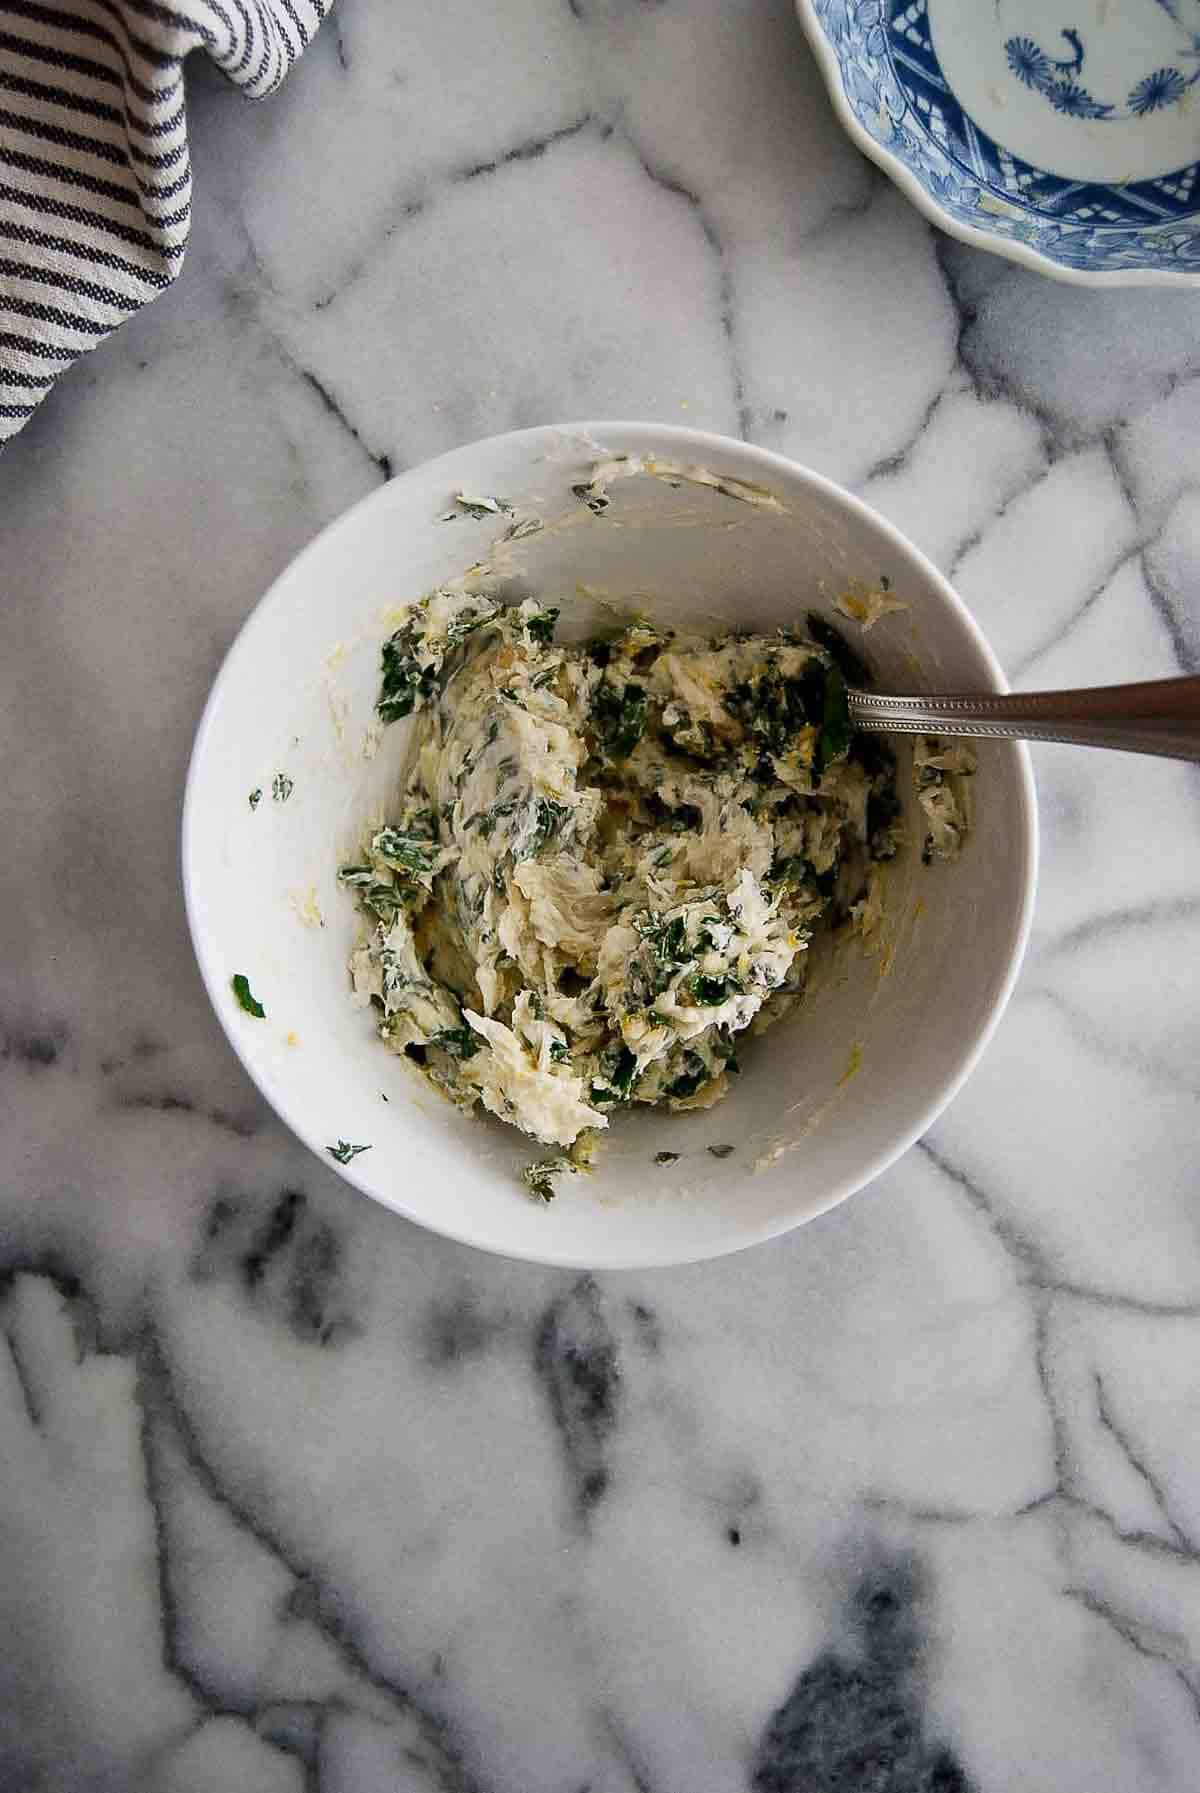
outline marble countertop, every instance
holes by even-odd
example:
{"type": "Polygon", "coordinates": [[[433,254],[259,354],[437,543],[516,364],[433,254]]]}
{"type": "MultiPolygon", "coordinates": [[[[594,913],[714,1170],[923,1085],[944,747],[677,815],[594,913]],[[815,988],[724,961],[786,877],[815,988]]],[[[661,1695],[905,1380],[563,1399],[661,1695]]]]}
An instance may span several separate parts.
{"type": "Polygon", "coordinates": [[[978,1071],[933,1132],[869,1190],[785,1241],[698,1269],[592,1278],[495,1261],[425,1235],[357,1196],[283,1132],[242,1074],[208,1009],[187,941],[176,863],[181,789],[193,729],[221,655],[266,583],[319,527],[390,474],[485,432],[568,417],[645,416],[747,435],[853,487],[911,535],[958,583],[1016,681],[1032,686],[1194,671],[1200,649],[1200,294],[1064,288],[942,239],[841,137],[787,0],[511,0],[504,8],[346,0],[276,98],[251,106],[199,66],[191,76],[196,225],[180,283],[65,379],[5,455],[0,938],[0,1785],[6,1793],[727,1793],[1193,1793],[1200,1780],[1200,785],[1195,769],[1055,747],[1036,751],[1045,851],[1034,938],[1015,1001],[978,1071]]]}

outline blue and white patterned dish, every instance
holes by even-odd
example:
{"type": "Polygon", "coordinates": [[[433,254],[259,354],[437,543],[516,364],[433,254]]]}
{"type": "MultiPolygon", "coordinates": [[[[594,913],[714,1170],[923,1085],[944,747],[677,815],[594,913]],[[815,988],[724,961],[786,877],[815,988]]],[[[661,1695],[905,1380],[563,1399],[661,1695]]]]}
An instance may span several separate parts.
{"type": "Polygon", "coordinates": [[[960,238],[1065,280],[1101,284],[1200,284],[1200,0],[796,0],[840,116],[853,138],[933,221],[960,238]]]}

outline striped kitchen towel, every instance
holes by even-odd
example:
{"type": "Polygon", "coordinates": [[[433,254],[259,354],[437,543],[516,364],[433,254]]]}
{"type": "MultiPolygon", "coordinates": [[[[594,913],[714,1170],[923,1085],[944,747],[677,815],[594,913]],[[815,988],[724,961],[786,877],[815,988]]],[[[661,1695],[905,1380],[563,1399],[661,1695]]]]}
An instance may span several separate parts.
{"type": "Polygon", "coordinates": [[[182,63],[190,51],[201,47],[245,94],[258,98],[274,90],[315,33],[331,0],[181,0],[171,7],[152,0],[0,0],[0,444],[18,432],[65,369],[174,280],[183,262],[189,231],[191,183],[182,63]]]}

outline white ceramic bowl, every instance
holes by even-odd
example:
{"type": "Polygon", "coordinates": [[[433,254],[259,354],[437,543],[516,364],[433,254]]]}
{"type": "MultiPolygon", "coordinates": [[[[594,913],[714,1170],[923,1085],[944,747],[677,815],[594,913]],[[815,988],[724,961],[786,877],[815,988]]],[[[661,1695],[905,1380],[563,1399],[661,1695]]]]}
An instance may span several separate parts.
{"type": "Polygon", "coordinates": [[[366,816],[388,802],[409,722],[386,729],[374,757],[365,757],[387,615],[487,554],[497,519],[440,521],[456,492],[498,494],[555,525],[516,544],[525,586],[564,606],[559,635],[569,639],[606,620],[602,599],[627,600],[669,622],[770,630],[831,606],[849,579],[887,576],[911,608],[883,619],[862,641],[882,687],[1005,689],[1001,671],[969,614],[933,566],[884,521],[831,483],[769,452],[701,432],[647,424],[607,423],[521,431],[459,449],[384,486],[321,534],[281,576],[252,613],[226,658],[199,727],[184,801],[183,874],[190,926],[206,987],[233,1046],[268,1101],[328,1167],[337,1141],[371,1146],[341,1170],[354,1186],[424,1226],[491,1251],[538,1261],[600,1267],[661,1265],[715,1256],[768,1238],[824,1211],[876,1176],[927,1128],[973,1066],[1009,997],[1026,938],[1035,880],[1036,810],[1027,750],[1012,743],[980,743],[976,833],[958,864],[923,867],[914,848],[891,868],[888,907],[895,957],[888,975],[855,945],[826,963],[802,1012],[747,1046],[734,1092],[708,1113],[677,1115],[636,1109],[609,1128],[594,1177],[567,1179],[550,1208],[528,1200],[518,1170],[545,1149],[495,1121],[465,1116],[447,1104],[376,1039],[369,1015],[351,1005],[346,965],[359,923],[335,870],[357,846],[366,816]],[[620,481],[606,516],[583,510],[569,488],[587,476],[599,443],[608,452],[662,457],[768,487],[781,507],[769,513],[706,488],[647,476],[620,481]],[[230,990],[234,973],[245,974],[267,1017],[244,1014],[230,990]],[[277,773],[292,782],[285,802],[271,795],[277,773]],[[681,1154],[669,1168],[652,1163],[660,1149],[681,1154]],[[733,1144],[720,1161],[706,1147],[733,1144]]]}

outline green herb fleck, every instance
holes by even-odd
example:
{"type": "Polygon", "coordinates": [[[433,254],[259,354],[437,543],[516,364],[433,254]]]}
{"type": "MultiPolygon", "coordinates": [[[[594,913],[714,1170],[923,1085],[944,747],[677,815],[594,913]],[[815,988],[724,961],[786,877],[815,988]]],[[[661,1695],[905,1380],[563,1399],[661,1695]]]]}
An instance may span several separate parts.
{"type": "Polygon", "coordinates": [[[688,944],[685,918],[679,915],[668,921],[650,914],[635,920],[634,925],[649,951],[642,951],[632,959],[628,980],[629,990],[635,1004],[652,1006],[654,999],[669,987],[674,973],[695,960],[695,949],[688,944]]]}
{"type": "Polygon", "coordinates": [[[575,1165],[566,1157],[558,1156],[528,1165],[522,1172],[522,1179],[532,1196],[547,1205],[553,1200],[556,1193],[553,1180],[564,1174],[577,1174],[575,1165]]]}
{"type": "Polygon", "coordinates": [[[389,724],[410,714],[419,702],[423,702],[438,689],[438,675],[435,668],[421,666],[415,657],[416,635],[411,623],[405,625],[384,643],[381,653],[382,672],[380,694],[376,709],[382,722],[389,724]]]}
{"type": "Polygon", "coordinates": [[[637,1066],[636,1057],[629,1048],[623,1045],[614,1053],[610,1053],[603,1066],[604,1080],[592,1082],[589,1092],[589,1099],[593,1106],[600,1107],[627,1099],[631,1090],[637,1066]]]}
{"type": "Polygon", "coordinates": [[[463,825],[468,829],[476,825],[482,837],[486,839],[491,837],[498,820],[511,816],[518,806],[516,798],[510,798],[486,811],[477,812],[463,825]]]}
{"type": "Polygon", "coordinates": [[[783,756],[793,747],[802,730],[821,723],[823,710],[826,667],[815,654],[803,667],[797,676],[783,677],[773,665],[753,679],[735,686],[726,696],[726,706],[760,742],[762,756],[783,756]]]}
{"type": "Polygon", "coordinates": [[[567,1062],[569,1058],[569,1052],[565,1043],[554,1039],[549,1046],[549,1056],[552,1062],[557,1063],[567,1062]]]}
{"type": "Polygon", "coordinates": [[[540,797],[536,800],[535,813],[535,825],[530,847],[530,855],[536,855],[558,835],[571,813],[569,808],[550,799],[540,797]]]}
{"type": "Polygon", "coordinates": [[[680,1100],[694,1095],[710,1078],[709,1068],[699,1054],[689,1051],[684,1054],[682,1071],[673,1081],[665,1086],[665,1094],[680,1100]]]}
{"type": "Polygon", "coordinates": [[[359,900],[363,907],[380,921],[390,926],[396,919],[404,905],[404,893],[394,885],[378,882],[360,890],[359,900]]]}
{"type": "Polygon", "coordinates": [[[719,928],[722,925],[720,915],[713,914],[702,918],[697,937],[697,951],[707,951],[716,949],[716,938],[711,930],[715,927],[719,928]]]}
{"type": "Polygon", "coordinates": [[[860,689],[868,688],[872,682],[870,668],[848,641],[839,628],[815,612],[810,612],[807,617],[808,630],[813,640],[821,646],[849,684],[860,689]]]}
{"type": "Polygon", "coordinates": [[[697,1004],[704,1006],[716,1006],[722,1003],[731,995],[740,991],[741,986],[737,978],[731,975],[719,976],[698,975],[691,980],[691,992],[697,1004]]]}
{"type": "Polygon", "coordinates": [[[556,625],[560,612],[558,608],[548,608],[532,614],[525,619],[525,630],[533,641],[546,645],[552,642],[556,625]]]}
{"type": "Polygon", "coordinates": [[[664,963],[681,964],[692,956],[687,947],[685,917],[677,916],[664,926],[656,935],[652,936],[655,952],[664,963]]]}
{"type": "Polygon", "coordinates": [[[423,656],[431,654],[424,635],[427,606],[420,605],[383,645],[381,652],[381,686],[376,711],[386,725],[406,716],[442,689],[444,663],[449,654],[495,615],[494,608],[485,601],[467,606],[454,616],[446,630],[444,642],[433,664],[423,664],[423,656]]]}
{"type": "Polygon", "coordinates": [[[669,1151],[659,1151],[654,1156],[654,1164],[660,1166],[665,1166],[679,1161],[680,1154],[669,1151]]]}
{"type": "Polygon", "coordinates": [[[668,747],[675,752],[704,760],[712,759],[717,746],[712,724],[705,719],[694,718],[676,701],[665,711],[661,727],[662,736],[668,747]]]}
{"type": "Polygon", "coordinates": [[[244,974],[235,974],[231,980],[233,993],[240,1007],[248,1014],[256,1018],[265,1018],[266,1010],[252,994],[248,980],[244,974]]]}
{"type": "Polygon", "coordinates": [[[821,769],[845,755],[850,743],[852,733],[845,680],[836,665],[828,670],[825,684],[821,730],[818,741],[818,756],[821,769]]]}
{"type": "Polygon", "coordinates": [[[432,872],[438,851],[436,843],[430,839],[393,828],[383,828],[371,840],[371,852],[387,866],[404,874],[419,876],[432,872]]]}
{"type": "Polygon", "coordinates": [[[444,1030],[433,1037],[431,1043],[440,1047],[450,1055],[464,1061],[471,1059],[481,1050],[484,1042],[468,1025],[457,1028],[444,1030]]]}
{"type": "Polygon", "coordinates": [[[255,811],[261,801],[263,793],[261,787],[256,787],[249,795],[248,801],[251,812],[255,811]]]}
{"type": "Polygon", "coordinates": [[[338,1163],[346,1165],[356,1156],[373,1148],[368,1144],[355,1144],[339,1139],[335,1145],[325,1148],[338,1163]]]}
{"type": "Polygon", "coordinates": [[[630,756],[643,736],[647,718],[647,695],[644,688],[630,681],[620,687],[605,678],[598,686],[593,700],[592,717],[603,753],[610,759],[619,760],[630,756]]]}
{"type": "Polygon", "coordinates": [[[597,516],[603,515],[608,508],[611,502],[607,495],[595,492],[590,485],[584,483],[571,486],[572,493],[592,511],[597,516]]]}
{"type": "Polygon", "coordinates": [[[286,774],[282,772],[277,772],[272,781],[272,796],[274,801],[284,804],[290,797],[294,788],[294,781],[286,774]]]}
{"type": "Polygon", "coordinates": [[[732,1155],[735,1149],[731,1144],[708,1145],[707,1150],[714,1158],[721,1159],[725,1159],[732,1155]]]}

